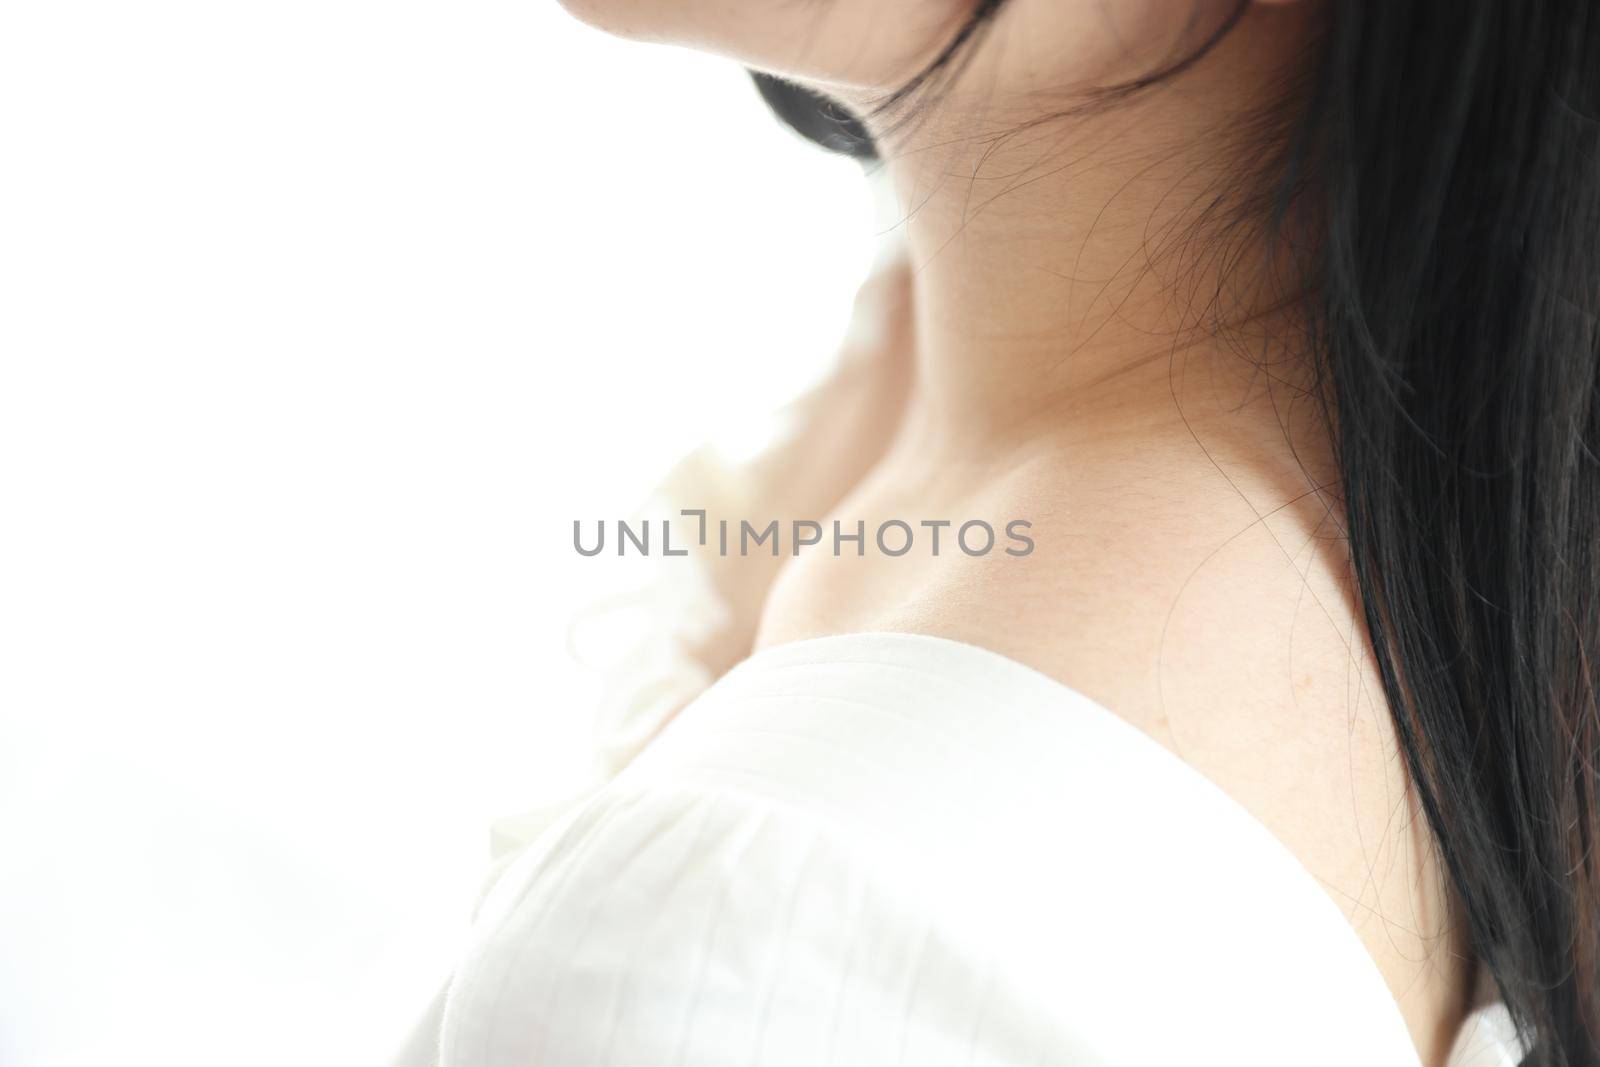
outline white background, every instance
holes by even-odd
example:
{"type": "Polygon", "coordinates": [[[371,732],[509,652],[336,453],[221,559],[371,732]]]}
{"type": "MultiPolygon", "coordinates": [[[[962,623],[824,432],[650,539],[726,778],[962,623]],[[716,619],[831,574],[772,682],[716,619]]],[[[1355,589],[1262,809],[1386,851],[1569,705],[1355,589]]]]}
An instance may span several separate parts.
{"type": "Polygon", "coordinates": [[[485,864],[488,821],[561,791],[578,768],[595,682],[566,659],[564,629],[595,575],[571,549],[571,520],[625,515],[678,453],[792,393],[830,353],[871,250],[871,211],[856,166],[803,146],[770,118],[739,69],[715,60],[613,41],[570,21],[550,0],[19,2],[0,7],[0,1063],[8,1067],[121,1064],[334,1065],[381,1063],[448,969],[485,864]]]}

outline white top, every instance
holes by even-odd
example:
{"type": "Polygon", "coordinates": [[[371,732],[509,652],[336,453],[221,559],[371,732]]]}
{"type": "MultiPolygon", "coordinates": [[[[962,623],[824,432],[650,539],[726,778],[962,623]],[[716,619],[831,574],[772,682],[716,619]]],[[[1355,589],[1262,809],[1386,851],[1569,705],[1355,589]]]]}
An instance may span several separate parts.
{"type": "MultiPolygon", "coordinates": [[[[618,776],[557,819],[513,860],[483,903],[470,946],[450,986],[437,1039],[424,1042],[441,1067],[996,1067],[1205,1064],[1417,1067],[1418,1059],[1398,1007],[1359,937],[1317,881],[1263,825],[1206,778],[1134,727],[1065,685],[993,652],[935,637],[856,633],[760,650],[697,697],[618,776]]],[[[1451,1067],[1508,1067],[1519,1059],[1499,1007],[1469,1019],[1451,1067]]]]}

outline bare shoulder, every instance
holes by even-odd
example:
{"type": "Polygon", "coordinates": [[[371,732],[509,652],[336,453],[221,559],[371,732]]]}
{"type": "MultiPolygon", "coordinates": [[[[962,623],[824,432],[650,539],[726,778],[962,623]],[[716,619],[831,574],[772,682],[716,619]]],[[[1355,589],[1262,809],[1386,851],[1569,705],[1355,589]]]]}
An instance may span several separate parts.
{"type": "MultiPolygon", "coordinates": [[[[880,478],[843,502],[836,519],[866,531],[865,551],[823,551],[788,560],[765,602],[757,641],[764,645],[832,633],[875,630],[929,633],[985,647],[1039,670],[1099,702],[1184,759],[1268,827],[1318,880],[1352,923],[1396,997],[1424,1053],[1453,1034],[1468,974],[1428,826],[1417,810],[1346,572],[1343,545],[1326,503],[1313,496],[1263,517],[1244,504],[1233,511],[1186,507],[1182,492],[1145,494],[1138,505],[1114,499],[1113,488],[1081,482],[1062,489],[1054,472],[1050,492],[1033,492],[1026,476],[987,482],[982,492],[946,496],[913,477],[880,478]],[[975,517],[1000,533],[1012,518],[1028,521],[1029,552],[968,552],[951,542],[952,530],[975,517]],[[876,527],[899,520],[916,530],[924,519],[949,521],[937,556],[925,531],[918,550],[887,557],[870,543],[876,527]]],[[[1188,475],[1167,471],[1175,485],[1188,475]]]]}

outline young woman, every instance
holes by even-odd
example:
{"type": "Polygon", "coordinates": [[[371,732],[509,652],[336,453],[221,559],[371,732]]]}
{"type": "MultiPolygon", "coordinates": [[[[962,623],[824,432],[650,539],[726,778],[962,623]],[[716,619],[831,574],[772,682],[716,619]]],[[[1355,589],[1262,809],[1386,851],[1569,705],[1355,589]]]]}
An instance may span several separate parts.
{"type": "Polygon", "coordinates": [[[1600,16],[1591,0],[743,0],[568,0],[576,15],[612,32],[719,52],[760,71],[767,96],[800,130],[863,159],[896,193],[905,255],[870,282],[857,313],[869,330],[833,381],[797,408],[794,435],[748,470],[679,485],[679,523],[715,594],[711,626],[672,640],[654,689],[636,690],[627,768],[535,837],[490,894],[429,1048],[446,1067],[657,1065],[1600,1064],[1600,715],[1593,669],[1600,651],[1600,16]],[[780,555],[718,551],[718,523],[763,527],[779,518],[780,555]]]}

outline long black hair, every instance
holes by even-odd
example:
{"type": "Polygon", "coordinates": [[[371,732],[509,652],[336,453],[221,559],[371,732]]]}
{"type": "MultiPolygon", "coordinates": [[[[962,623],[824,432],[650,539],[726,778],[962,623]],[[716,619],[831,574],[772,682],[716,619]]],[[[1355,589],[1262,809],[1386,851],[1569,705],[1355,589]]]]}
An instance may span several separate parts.
{"type": "MultiPolygon", "coordinates": [[[[1532,1049],[1529,1067],[1600,1065],[1600,480],[1600,4],[1587,0],[1342,0],[1330,5],[1311,80],[1281,159],[1279,204],[1310,200],[1317,236],[1302,344],[1317,373],[1337,462],[1348,550],[1381,680],[1418,801],[1429,823],[1472,944],[1532,1049]]],[[[765,96],[793,126],[835,149],[870,159],[875,147],[863,124],[837,105],[796,86],[758,75],[765,96]]],[[[986,0],[934,67],[945,70],[1002,5],[986,0]]]]}

